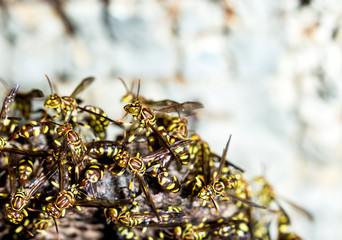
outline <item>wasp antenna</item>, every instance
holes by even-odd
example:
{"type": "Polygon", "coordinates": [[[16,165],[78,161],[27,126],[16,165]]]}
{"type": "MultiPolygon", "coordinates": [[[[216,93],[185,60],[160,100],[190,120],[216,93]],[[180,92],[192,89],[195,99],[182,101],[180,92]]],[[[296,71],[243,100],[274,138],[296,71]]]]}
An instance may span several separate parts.
{"type": "Polygon", "coordinates": [[[220,177],[224,164],[226,160],[226,157],[227,153],[231,138],[232,135],[230,134],[229,138],[225,147],[223,151],[220,163],[217,174],[215,179],[218,180],[220,177]]]}
{"type": "Polygon", "coordinates": [[[27,206],[27,210],[34,212],[43,212],[43,210],[35,209],[28,207],[27,206]]]}
{"type": "Polygon", "coordinates": [[[44,122],[54,124],[60,126],[64,125],[50,120],[45,119],[40,122],[44,122]]]}
{"type": "Polygon", "coordinates": [[[133,92],[134,87],[135,83],[136,82],[132,81],[132,85],[130,91],[131,92],[133,92]]]}
{"type": "Polygon", "coordinates": [[[218,208],[216,204],[216,203],[212,197],[211,199],[213,204],[215,208],[217,215],[219,215],[218,208]]]}
{"type": "Polygon", "coordinates": [[[30,231],[29,230],[27,227],[22,224],[22,225],[28,234],[32,237],[34,237],[34,234],[30,231]]]}
{"type": "Polygon", "coordinates": [[[53,92],[52,84],[47,74],[45,74],[46,79],[47,78],[49,85],[51,93],[52,96],[53,92]]]}
{"type": "Polygon", "coordinates": [[[57,239],[60,240],[59,232],[56,219],[53,217],[52,217],[55,224],[56,231],[57,235],[57,239]]]}
{"type": "Polygon", "coordinates": [[[137,92],[136,101],[137,101],[139,96],[140,90],[140,78],[138,81],[138,88],[137,92]]]}
{"type": "Polygon", "coordinates": [[[124,78],[119,77],[118,79],[122,82],[126,90],[126,93],[129,93],[129,91],[128,87],[126,83],[123,79],[124,78]]]}
{"type": "Polygon", "coordinates": [[[126,149],[126,145],[127,141],[126,142],[127,138],[127,133],[126,129],[124,129],[123,136],[123,145],[124,149],[126,149]]]}

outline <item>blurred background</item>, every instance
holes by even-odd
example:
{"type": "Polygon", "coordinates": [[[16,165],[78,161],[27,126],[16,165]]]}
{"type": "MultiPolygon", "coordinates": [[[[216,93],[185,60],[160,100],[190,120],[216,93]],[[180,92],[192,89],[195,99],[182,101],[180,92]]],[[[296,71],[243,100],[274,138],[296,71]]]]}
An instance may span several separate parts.
{"type": "Polygon", "coordinates": [[[233,135],[228,155],[231,161],[245,169],[249,179],[263,175],[272,183],[277,193],[304,207],[314,215],[316,221],[310,222],[299,213],[289,207],[288,211],[292,217],[294,230],[305,239],[341,239],[342,209],[339,205],[342,199],[342,151],[340,147],[342,134],[342,33],[342,6],[339,1],[327,0],[262,0],[256,1],[238,0],[175,0],[171,1],[145,0],[81,0],[66,1],[60,0],[36,0],[28,1],[0,0],[0,77],[12,85],[21,84],[21,90],[40,89],[47,95],[51,93],[44,73],[49,76],[60,95],[69,95],[82,79],[89,76],[96,76],[96,81],[80,95],[85,101],[103,108],[111,118],[118,119],[123,115],[123,105],[118,101],[127,92],[118,77],[124,78],[129,86],[141,78],[141,95],[156,100],[168,98],[179,102],[194,100],[204,104],[194,128],[210,145],[214,152],[221,154],[229,134],[233,135]]]}

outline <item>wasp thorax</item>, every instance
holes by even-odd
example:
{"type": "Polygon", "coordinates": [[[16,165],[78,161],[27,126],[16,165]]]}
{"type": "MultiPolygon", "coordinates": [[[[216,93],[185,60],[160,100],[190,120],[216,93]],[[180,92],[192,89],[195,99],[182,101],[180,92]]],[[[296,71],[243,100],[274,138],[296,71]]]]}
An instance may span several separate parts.
{"type": "Polygon", "coordinates": [[[72,204],[74,200],[74,194],[70,191],[67,192],[63,195],[59,196],[56,200],[56,205],[59,209],[63,209],[68,208],[71,204],[72,206],[72,204]]]}
{"type": "Polygon", "coordinates": [[[134,172],[144,173],[146,169],[146,167],[144,163],[141,159],[137,158],[131,158],[128,163],[128,165],[131,171],[134,172]]]}
{"type": "Polygon", "coordinates": [[[52,203],[50,203],[46,206],[48,207],[46,208],[48,213],[53,217],[56,218],[60,218],[62,216],[62,212],[52,203]]]}
{"type": "Polygon", "coordinates": [[[127,165],[130,159],[130,156],[128,151],[125,151],[115,157],[115,161],[117,162],[117,165],[123,168],[125,168],[127,165]]]}
{"type": "Polygon", "coordinates": [[[212,188],[215,192],[217,195],[221,195],[225,189],[225,188],[224,184],[220,181],[214,181],[212,184],[212,188]]]}
{"type": "Polygon", "coordinates": [[[24,216],[25,215],[21,212],[10,210],[9,209],[6,215],[6,218],[11,222],[15,224],[18,224],[22,222],[24,216]]]}
{"type": "Polygon", "coordinates": [[[210,201],[210,200],[215,198],[216,194],[216,193],[212,186],[211,185],[207,185],[203,187],[198,194],[198,196],[199,198],[204,200],[206,201],[210,201]]]}
{"type": "Polygon", "coordinates": [[[88,169],[85,173],[85,180],[86,178],[89,183],[95,183],[99,181],[101,178],[102,180],[103,175],[103,171],[98,167],[96,168],[97,165],[95,165],[95,167],[88,169]]]}
{"type": "Polygon", "coordinates": [[[63,135],[65,133],[70,130],[72,130],[72,125],[68,123],[65,124],[58,127],[57,128],[56,130],[59,135],[63,135]]]}
{"type": "Polygon", "coordinates": [[[17,210],[15,211],[20,211],[24,206],[25,205],[24,196],[20,193],[22,192],[20,192],[16,194],[14,198],[11,199],[11,205],[12,209],[17,210]]]}

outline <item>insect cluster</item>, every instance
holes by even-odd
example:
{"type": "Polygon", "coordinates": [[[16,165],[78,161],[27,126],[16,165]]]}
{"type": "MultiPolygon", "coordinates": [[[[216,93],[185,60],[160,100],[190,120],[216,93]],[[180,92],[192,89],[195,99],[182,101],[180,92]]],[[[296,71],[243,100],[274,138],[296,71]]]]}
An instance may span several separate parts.
{"type": "Polygon", "coordinates": [[[83,107],[81,99],[76,98],[77,94],[90,84],[95,79],[90,77],[83,80],[71,95],[62,97],[53,92],[50,81],[51,95],[45,99],[44,107],[36,107],[39,98],[45,97],[41,91],[35,89],[28,93],[20,92],[18,84],[10,90],[3,102],[0,118],[1,138],[0,174],[1,238],[6,239],[37,238],[50,228],[55,229],[54,238],[72,238],[59,229],[63,222],[76,215],[87,225],[102,223],[102,239],[270,239],[270,223],[277,222],[278,239],[302,239],[291,231],[289,216],[280,205],[269,183],[262,177],[255,179],[260,189],[252,191],[251,184],[244,179],[243,170],[226,159],[230,136],[221,156],[215,154],[204,140],[192,130],[188,129],[188,122],[203,105],[198,102],[188,102],[180,103],[170,100],[152,101],[139,96],[140,79],[137,94],[129,90],[122,79],[127,91],[123,98],[125,115],[119,120],[111,120],[100,107],[88,105],[83,107]],[[121,134],[114,139],[108,139],[107,128],[121,128],[121,134]],[[134,118],[131,122],[127,122],[128,114],[134,118]]]}

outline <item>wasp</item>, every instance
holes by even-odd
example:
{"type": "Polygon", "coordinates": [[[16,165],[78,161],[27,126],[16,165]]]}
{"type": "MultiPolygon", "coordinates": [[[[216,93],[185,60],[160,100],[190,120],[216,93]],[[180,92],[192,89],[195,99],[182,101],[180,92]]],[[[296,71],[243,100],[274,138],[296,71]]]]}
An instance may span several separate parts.
{"type": "Polygon", "coordinates": [[[157,177],[158,178],[158,182],[163,189],[170,192],[176,193],[180,191],[181,185],[179,181],[176,176],[171,173],[167,172],[160,172],[157,177]]]}
{"type": "Polygon", "coordinates": [[[51,122],[45,121],[46,120],[43,120],[39,121],[32,121],[26,124],[19,129],[13,133],[10,139],[16,139],[20,137],[25,138],[29,138],[34,136],[38,136],[41,134],[45,134],[49,132],[54,127],[51,127],[51,122]]]}
{"type": "MultiPolygon", "coordinates": [[[[138,98],[140,89],[140,80],[139,78],[137,97],[135,101],[131,103],[124,106],[124,110],[127,112],[123,118],[128,114],[132,115],[134,120],[137,124],[137,126],[133,125],[130,130],[128,134],[128,140],[127,138],[128,143],[132,142],[138,134],[146,130],[148,134],[154,133],[162,145],[169,150],[174,158],[180,163],[182,163],[177,154],[172,151],[169,147],[168,143],[160,133],[157,126],[156,122],[156,118],[155,114],[151,110],[147,108],[142,105],[138,98]]],[[[196,109],[204,107],[201,103],[195,102],[186,102],[178,105],[166,107],[158,110],[160,112],[167,113],[176,111],[190,114],[196,109]]]]}
{"type": "Polygon", "coordinates": [[[114,222],[112,223],[117,224],[118,218],[120,215],[120,210],[117,208],[109,207],[111,208],[105,208],[104,210],[104,214],[106,218],[107,222],[107,223],[114,222]]]}
{"type": "Polygon", "coordinates": [[[198,136],[200,135],[195,134],[190,137],[191,141],[192,139],[194,143],[189,146],[189,155],[188,162],[192,162],[191,163],[186,173],[184,174],[182,182],[192,182],[190,181],[185,180],[187,179],[189,174],[193,172],[194,168],[196,170],[194,174],[196,175],[203,174],[205,178],[209,178],[210,174],[210,170],[213,166],[213,162],[211,156],[211,151],[209,146],[208,143],[203,140],[198,136]]]}
{"type": "Polygon", "coordinates": [[[134,176],[131,180],[129,185],[129,189],[131,190],[133,186],[134,182],[134,177],[137,179],[141,189],[145,196],[147,201],[150,205],[153,211],[159,220],[159,216],[157,212],[157,209],[150,195],[145,182],[143,178],[143,176],[145,173],[146,169],[146,165],[143,160],[138,153],[136,157],[130,157],[130,155],[128,151],[124,151],[121,153],[116,155],[114,159],[115,159],[115,164],[109,169],[111,169],[117,165],[123,169],[118,173],[115,174],[117,175],[121,175],[127,168],[134,176]]]}
{"type": "Polygon", "coordinates": [[[45,208],[44,208],[42,213],[41,211],[38,216],[34,220],[34,224],[35,228],[38,232],[42,232],[46,230],[48,226],[49,227],[53,225],[52,219],[53,220],[51,216],[46,212],[45,208]]]}
{"type": "MultiPolygon", "coordinates": [[[[106,127],[108,121],[122,128],[123,128],[122,124],[107,117],[105,113],[100,109],[96,107],[89,106],[85,108],[86,107],[80,107],[75,97],[93,82],[95,78],[91,77],[85,78],[76,88],[68,98],[67,96],[61,97],[57,93],[53,93],[52,85],[50,80],[46,74],[46,77],[49,83],[51,94],[47,100],[45,101],[44,105],[47,109],[51,108],[56,110],[57,114],[49,118],[50,119],[59,118],[62,112],[65,121],[73,120],[72,121],[77,123],[77,109],[83,111],[88,112],[91,116],[91,118],[96,118],[96,123],[98,126],[99,120],[101,125],[106,127]]],[[[89,127],[92,128],[92,126],[89,127]]]]}
{"type": "Polygon", "coordinates": [[[209,228],[207,226],[206,228],[203,221],[201,224],[197,225],[189,224],[191,223],[186,224],[186,226],[184,230],[180,229],[182,228],[177,228],[175,234],[176,235],[181,236],[181,239],[190,240],[200,240],[204,239],[208,236],[208,232],[209,228]]]}
{"type": "Polygon", "coordinates": [[[124,150],[124,145],[122,142],[114,141],[94,141],[92,142],[85,143],[85,145],[87,150],[86,154],[88,157],[97,159],[99,162],[101,159],[101,163],[106,167],[108,167],[109,163],[107,164],[105,160],[109,159],[111,164],[115,156],[120,153],[124,150]]]}
{"type": "Polygon", "coordinates": [[[181,186],[180,182],[177,177],[173,174],[167,171],[166,168],[162,167],[162,164],[158,161],[148,162],[148,167],[146,171],[146,174],[152,177],[156,177],[157,179],[159,184],[164,191],[176,193],[180,191],[181,186]]]}
{"type": "MultiPolygon", "coordinates": [[[[121,164],[121,166],[127,165],[133,173],[137,171],[141,174],[147,174],[153,177],[157,177],[159,185],[166,191],[175,193],[179,192],[180,188],[180,183],[176,177],[172,174],[166,171],[160,162],[160,159],[156,160],[155,157],[161,157],[165,158],[165,155],[160,153],[161,152],[156,152],[156,153],[141,157],[138,156],[132,159],[127,156],[121,157],[118,164],[121,164]],[[143,162],[148,161],[149,168],[147,169],[143,162]],[[151,163],[150,158],[154,159],[154,164],[149,164],[151,163]]],[[[135,175],[138,179],[141,188],[144,193],[147,200],[150,204],[153,211],[158,221],[160,221],[160,217],[158,212],[155,207],[146,187],[145,183],[140,175],[137,176],[136,172],[135,175]]],[[[170,146],[174,148],[182,146],[187,141],[184,141],[178,145],[170,146]]],[[[133,183],[131,180],[130,189],[133,183]]]]}
{"type": "Polygon", "coordinates": [[[56,128],[56,132],[63,137],[62,147],[70,152],[71,156],[75,169],[76,178],[78,181],[79,177],[79,166],[82,162],[87,149],[78,133],[74,131],[71,124],[70,123],[66,123],[62,125],[60,125],[56,128]]]}
{"type": "MultiPolygon", "coordinates": [[[[159,107],[163,107],[170,106],[178,104],[178,102],[171,100],[164,100],[156,101],[147,99],[140,96],[140,101],[141,103],[149,108],[159,107]]],[[[128,87],[125,82],[122,78],[118,78],[123,84],[126,90],[126,94],[121,98],[121,102],[131,102],[137,99],[137,95],[132,91],[134,83],[134,81],[132,85],[132,89],[128,89],[128,87]]]]}
{"type": "Polygon", "coordinates": [[[75,156],[78,156],[83,155],[86,151],[86,147],[78,133],[72,129],[74,128],[72,126],[70,123],[66,123],[62,125],[60,125],[56,128],[56,132],[60,135],[63,136],[66,141],[68,149],[72,152],[73,157],[78,158],[75,156]]]}
{"type": "Polygon", "coordinates": [[[92,195],[94,196],[96,191],[96,186],[95,184],[101,180],[103,178],[104,174],[104,166],[96,161],[92,161],[89,166],[85,169],[83,178],[80,183],[80,186],[84,187],[85,186],[89,184],[90,186],[90,190],[92,195]]]}
{"type": "Polygon", "coordinates": [[[166,131],[172,136],[175,137],[182,139],[186,139],[188,135],[188,129],[187,127],[188,121],[186,118],[182,117],[178,117],[166,116],[167,117],[163,118],[165,129],[166,127],[166,131]]]}
{"type": "Polygon", "coordinates": [[[33,171],[33,163],[31,159],[25,158],[23,158],[19,160],[17,166],[18,178],[21,185],[24,186],[25,183],[32,173],[33,171]]]}
{"type": "Polygon", "coordinates": [[[117,228],[117,234],[120,236],[117,236],[121,239],[133,240],[131,239],[135,240],[138,240],[139,238],[139,237],[132,229],[125,227],[121,226],[117,228]]]}
{"type": "Polygon", "coordinates": [[[278,240],[302,240],[302,238],[295,233],[291,231],[291,224],[290,219],[288,215],[283,208],[279,205],[280,211],[278,219],[278,240]]]}
{"type": "MultiPolygon", "coordinates": [[[[147,155],[143,157],[144,161],[147,161],[147,167],[146,174],[152,177],[157,177],[158,182],[161,187],[164,191],[176,193],[180,191],[181,186],[180,182],[177,177],[173,174],[167,171],[167,166],[169,165],[171,154],[167,149],[160,149],[154,153],[147,155]]],[[[171,149],[181,156],[185,156],[181,153],[187,153],[187,146],[189,146],[192,141],[190,140],[181,140],[170,145],[171,149]]]]}
{"type": "Polygon", "coordinates": [[[18,123],[20,120],[19,118],[13,117],[8,117],[3,123],[0,127],[0,131],[5,133],[9,135],[10,136],[19,129],[18,123]]]}
{"type": "Polygon", "coordinates": [[[52,119],[56,117],[60,117],[61,113],[65,116],[65,121],[69,120],[73,113],[74,115],[78,106],[77,100],[75,99],[76,95],[80,93],[82,91],[93,82],[95,78],[93,77],[89,77],[84,79],[76,88],[68,98],[67,96],[61,97],[55,93],[53,93],[52,85],[50,80],[47,75],[45,75],[49,83],[51,94],[47,100],[45,101],[44,106],[49,109],[50,108],[57,110],[57,114],[50,119],[52,119]]]}
{"type": "MultiPolygon", "coordinates": [[[[140,160],[134,160],[144,165],[143,172],[149,176],[157,178],[160,186],[166,191],[175,193],[180,191],[180,183],[178,179],[171,173],[167,172],[166,167],[171,158],[171,153],[166,149],[161,149],[153,153],[136,158],[140,160]]],[[[115,162],[111,167],[112,170],[116,166],[118,166],[122,169],[115,175],[120,175],[124,172],[128,165],[131,159],[127,150],[121,153],[123,154],[119,154],[114,158],[115,162]]],[[[171,149],[176,152],[181,153],[182,151],[186,151],[186,147],[192,142],[189,140],[182,140],[170,145],[171,149]]]]}
{"type": "MultiPolygon", "coordinates": [[[[170,146],[175,143],[183,140],[187,140],[187,138],[178,137],[171,135],[168,134],[164,127],[164,126],[157,127],[160,134],[166,141],[169,146],[170,146]]],[[[174,153],[177,155],[179,162],[180,160],[181,165],[185,165],[189,163],[190,159],[190,153],[187,149],[187,151],[183,151],[179,152],[175,151],[174,153]]],[[[156,148],[156,144],[157,142],[156,139],[153,137],[155,136],[150,135],[147,139],[148,141],[148,145],[151,152],[155,151],[158,149],[160,149],[160,147],[158,144],[156,148]]],[[[170,161],[169,164],[171,163],[170,161]]]]}
{"type": "Polygon", "coordinates": [[[184,140],[179,140],[175,142],[174,142],[169,146],[170,150],[167,148],[161,148],[154,152],[143,156],[144,162],[145,162],[151,165],[155,163],[156,162],[160,163],[163,168],[167,168],[170,165],[172,156],[172,151],[178,155],[178,156],[182,157],[183,155],[188,153],[188,149],[190,145],[194,142],[190,139],[182,139],[184,140]]]}
{"type": "Polygon", "coordinates": [[[261,184],[261,189],[255,192],[255,196],[256,195],[260,203],[266,206],[270,206],[273,204],[277,206],[279,210],[274,212],[278,215],[278,240],[297,240],[302,239],[296,234],[291,231],[291,224],[289,216],[281,205],[279,199],[284,201],[311,221],[313,221],[313,217],[312,214],[302,207],[283,197],[278,197],[273,188],[267,181],[264,177],[258,177],[253,180],[257,183],[261,184]]]}
{"type": "Polygon", "coordinates": [[[32,109],[32,100],[35,98],[40,98],[44,97],[44,95],[42,91],[38,89],[32,89],[31,91],[26,93],[22,92],[18,92],[16,96],[15,103],[16,109],[20,111],[21,115],[22,116],[26,119],[28,119],[31,117],[32,109]]]}
{"type": "MultiPolygon", "coordinates": [[[[186,173],[184,174],[182,182],[190,183],[192,180],[190,176],[195,176],[203,174],[204,178],[206,179],[210,178],[210,169],[214,168],[215,161],[221,162],[221,157],[212,152],[208,143],[202,139],[199,135],[195,134],[188,138],[194,141],[189,147],[189,155],[188,162],[191,163],[186,173]]],[[[237,184],[237,180],[234,174],[232,174],[228,166],[231,166],[243,173],[244,171],[243,169],[237,166],[230,162],[225,160],[222,167],[220,179],[223,181],[226,187],[231,189],[235,188],[237,184]]]]}
{"type": "MultiPolygon", "coordinates": [[[[76,197],[76,195],[78,195],[80,191],[80,186],[76,184],[72,184],[67,190],[65,186],[66,170],[66,164],[65,164],[67,156],[67,151],[66,153],[65,148],[64,148],[60,151],[58,160],[59,166],[59,182],[58,186],[60,190],[54,202],[50,202],[46,207],[46,212],[51,215],[54,219],[59,218],[64,216],[65,214],[66,209],[72,206],[75,201],[76,197]]],[[[55,197],[51,196],[46,198],[47,201],[49,201],[55,197]]]]}
{"type": "Polygon", "coordinates": [[[34,208],[28,208],[29,211],[38,213],[38,215],[34,215],[32,223],[33,223],[33,227],[38,233],[42,233],[45,234],[46,229],[51,226],[55,225],[56,232],[57,236],[57,239],[60,240],[59,232],[58,227],[59,222],[56,221],[47,210],[47,206],[46,205],[42,205],[42,201],[38,197],[34,199],[36,200],[33,204],[34,208]]]}
{"type": "Polygon", "coordinates": [[[193,189],[194,192],[197,192],[196,198],[202,200],[203,204],[200,204],[204,206],[206,202],[211,201],[216,209],[218,215],[218,208],[214,200],[216,196],[221,196],[228,197],[246,204],[251,206],[265,209],[265,207],[259,205],[249,201],[249,200],[242,198],[227,192],[225,192],[225,185],[220,179],[226,156],[231,137],[231,135],[228,140],[225,148],[223,152],[218,170],[213,175],[213,180],[209,182],[210,179],[205,180],[202,174],[195,177],[195,183],[193,189]]]}
{"type": "MultiPolygon", "coordinates": [[[[9,133],[13,133],[18,127],[18,126],[17,122],[21,119],[13,117],[8,117],[8,114],[10,110],[11,106],[15,100],[16,96],[18,95],[19,85],[15,85],[9,92],[3,102],[2,108],[0,114],[0,123],[1,131],[9,133]]],[[[0,144],[3,144],[4,139],[0,137],[0,144]]]]}
{"type": "Polygon", "coordinates": [[[51,167],[47,174],[40,177],[34,181],[28,193],[22,188],[18,188],[15,192],[15,182],[13,170],[13,167],[9,166],[9,170],[10,182],[11,192],[10,203],[5,206],[7,211],[6,216],[9,221],[16,224],[20,223],[24,217],[28,215],[26,210],[24,208],[27,204],[31,198],[50,177],[56,173],[58,165],[56,161],[51,167]]]}
{"type": "Polygon", "coordinates": [[[170,206],[166,209],[156,209],[160,217],[160,221],[157,219],[155,214],[147,211],[141,213],[139,212],[132,212],[128,211],[118,217],[118,222],[122,225],[128,227],[147,227],[145,226],[152,227],[159,227],[163,226],[168,228],[176,226],[181,224],[185,224],[188,220],[186,213],[179,207],[170,206]]]}
{"type": "Polygon", "coordinates": [[[104,166],[96,162],[92,162],[90,166],[88,166],[84,174],[84,177],[80,185],[83,186],[87,185],[89,183],[96,183],[101,180],[104,174],[104,166]]]}
{"type": "Polygon", "coordinates": [[[82,109],[87,110],[90,116],[91,117],[86,119],[91,129],[95,130],[94,131],[100,139],[102,139],[106,138],[106,131],[108,126],[110,122],[107,115],[101,108],[89,105],[85,105],[82,109]]]}
{"type": "MultiPolygon", "coordinates": [[[[31,211],[30,216],[32,220],[33,228],[34,229],[39,233],[44,233],[47,228],[53,225],[53,221],[54,219],[47,213],[46,209],[46,205],[42,204],[42,201],[38,198],[40,197],[36,197],[32,203],[32,207],[28,207],[27,210],[31,211]]],[[[55,220],[55,224],[58,240],[59,238],[59,234],[57,224],[55,220]]]]}
{"type": "MultiPolygon", "coordinates": [[[[171,144],[176,141],[183,139],[187,139],[188,133],[188,126],[187,128],[188,121],[185,117],[181,117],[179,112],[177,117],[173,116],[164,114],[164,116],[158,117],[157,120],[158,130],[165,139],[167,139],[168,143],[171,144]]],[[[156,137],[152,135],[148,139],[149,143],[149,147],[153,147],[153,146],[157,141],[156,137]]],[[[175,109],[177,112],[177,108],[181,108],[182,104],[177,104],[179,105],[174,105],[175,109]]],[[[190,105],[190,102],[186,103],[190,105]]],[[[184,103],[183,103],[184,106],[186,104],[184,103]]],[[[172,110],[172,106],[170,106],[171,108],[172,110]]],[[[192,103],[195,104],[195,102],[192,103]]],[[[165,107],[164,110],[165,112],[165,107]]]]}
{"type": "Polygon", "coordinates": [[[204,217],[201,223],[196,225],[197,224],[187,223],[184,229],[179,226],[174,229],[174,235],[176,239],[196,240],[209,239],[249,239],[249,234],[250,230],[246,221],[237,219],[229,218],[220,218],[213,221],[209,221],[204,217]]]}
{"type": "Polygon", "coordinates": [[[218,219],[212,226],[214,230],[213,229],[212,235],[217,236],[221,239],[227,239],[225,238],[232,239],[248,239],[250,231],[250,229],[247,222],[243,220],[233,219],[218,219]]]}
{"type": "Polygon", "coordinates": [[[278,196],[275,191],[271,185],[265,178],[265,177],[261,176],[254,179],[255,183],[261,184],[261,189],[255,192],[253,195],[257,196],[258,202],[259,203],[265,206],[269,207],[273,203],[281,209],[281,205],[279,199],[287,203],[293,208],[302,214],[306,217],[311,221],[313,220],[313,217],[311,213],[307,210],[293,202],[283,197],[278,196]]]}
{"type": "MultiPolygon", "coordinates": [[[[56,199],[53,203],[49,203],[46,208],[46,210],[52,217],[56,219],[57,218],[64,217],[66,209],[72,206],[74,206],[74,201],[75,203],[76,196],[79,192],[78,186],[74,185],[72,185],[69,189],[61,191],[59,193],[56,199]]],[[[52,198],[48,198],[45,200],[49,200],[52,198]]]]}

